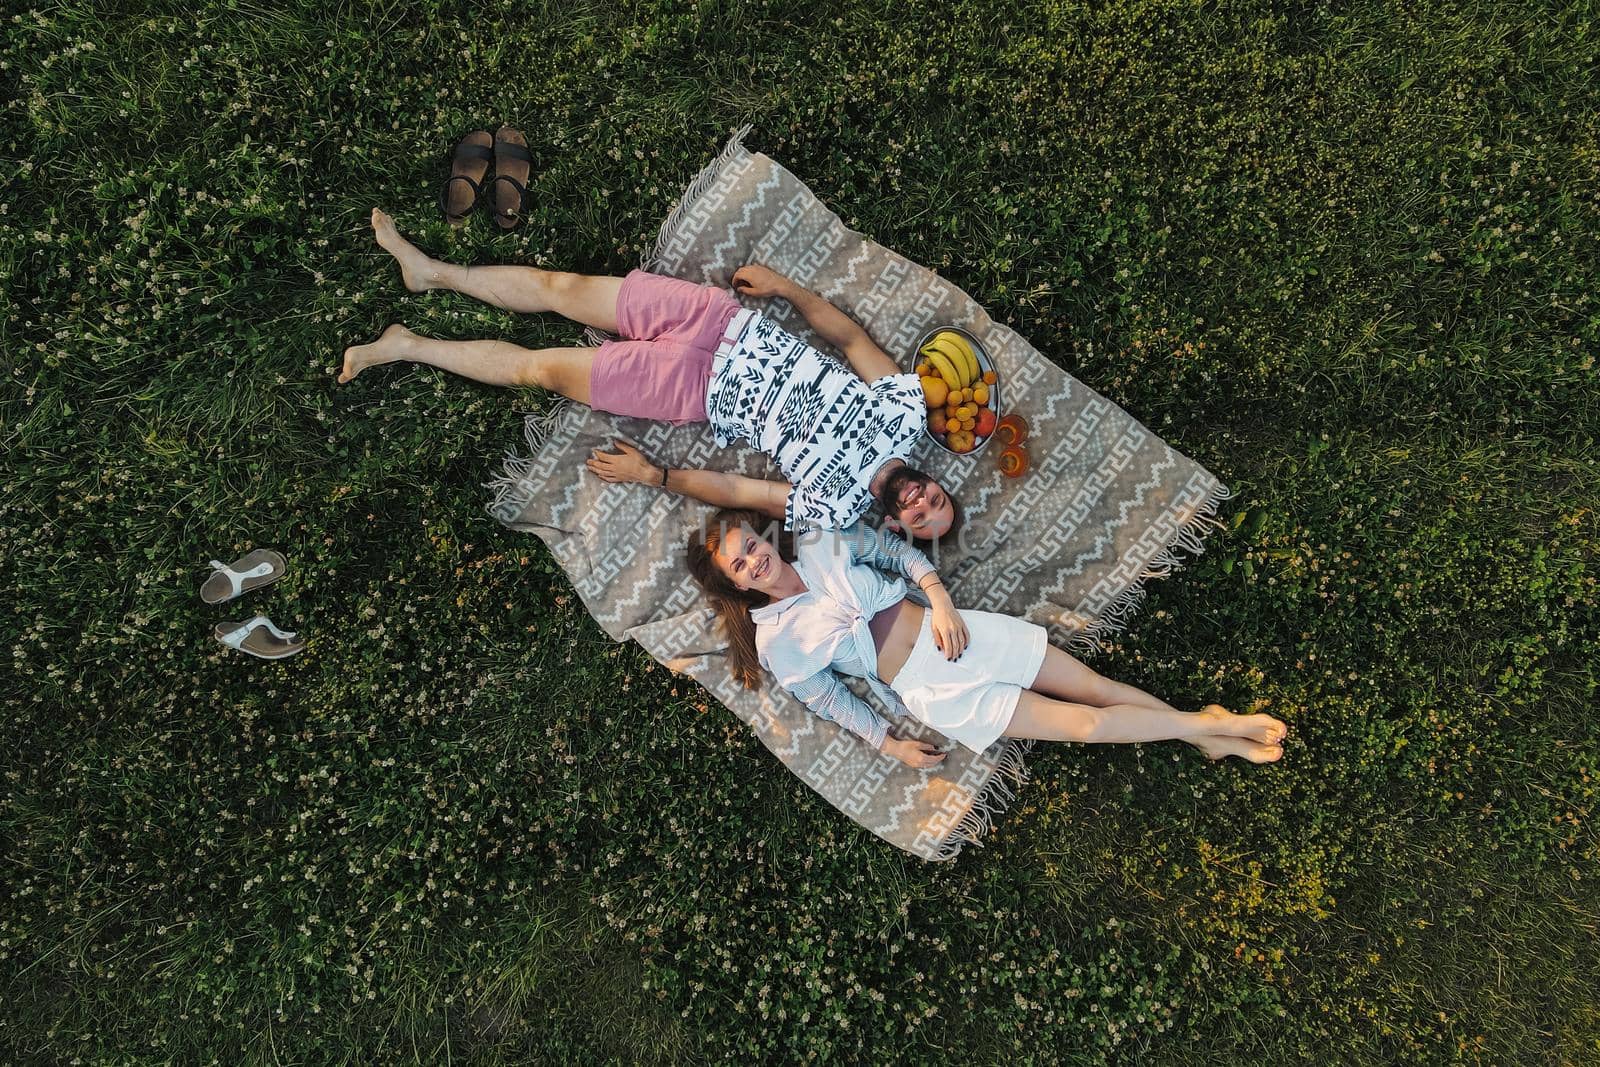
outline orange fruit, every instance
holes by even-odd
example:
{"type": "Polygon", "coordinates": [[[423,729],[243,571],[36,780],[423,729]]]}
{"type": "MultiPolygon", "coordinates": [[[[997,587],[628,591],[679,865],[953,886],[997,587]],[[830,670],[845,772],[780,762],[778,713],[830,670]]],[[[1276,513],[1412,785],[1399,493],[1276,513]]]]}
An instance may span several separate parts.
{"type": "Polygon", "coordinates": [[[983,373],[982,380],[986,385],[994,385],[997,381],[997,373],[991,370],[983,373]]]}
{"type": "Polygon", "coordinates": [[[920,381],[928,408],[936,408],[946,404],[949,392],[948,387],[942,379],[930,376],[921,376],[920,381]]]}
{"type": "Polygon", "coordinates": [[[980,406],[987,406],[989,399],[989,388],[985,385],[979,384],[972,389],[972,400],[980,406]]]}

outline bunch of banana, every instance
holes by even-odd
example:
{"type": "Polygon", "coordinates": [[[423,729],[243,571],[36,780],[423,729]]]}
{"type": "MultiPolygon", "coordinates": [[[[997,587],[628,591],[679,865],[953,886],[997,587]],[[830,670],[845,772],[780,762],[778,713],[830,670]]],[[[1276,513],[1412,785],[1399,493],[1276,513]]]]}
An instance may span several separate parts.
{"type": "Polygon", "coordinates": [[[997,413],[992,406],[997,379],[995,371],[982,371],[973,343],[956,330],[938,330],[919,350],[920,361],[916,366],[928,412],[928,433],[947,448],[959,455],[978,449],[997,426],[997,413]]]}
{"type": "Polygon", "coordinates": [[[970,343],[960,334],[948,329],[938,333],[920,349],[920,353],[930,366],[945,383],[949,390],[954,391],[969,387],[981,379],[982,375],[975,353],[970,343]]]}

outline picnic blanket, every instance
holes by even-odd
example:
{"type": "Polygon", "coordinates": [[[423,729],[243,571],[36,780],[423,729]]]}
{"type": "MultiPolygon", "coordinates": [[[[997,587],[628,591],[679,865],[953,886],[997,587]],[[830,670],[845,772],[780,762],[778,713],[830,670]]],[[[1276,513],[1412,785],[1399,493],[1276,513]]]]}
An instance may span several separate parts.
{"type": "MultiPolygon", "coordinates": [[[[772,159],[743,147],[744,127],[691,183],[641,264],[645,270],[725,287],[743,263],[763,263],[831,301],[863,326],[889,355],[909,367],[914,345],[931,326],[957,325],[979,338],[997,364],[1003,405],[1029,420],[1032,470],[1015,481],[999,474],[993,446],[974,456],[953,456],[926,440],[912,459],[963,502],[970,536],[965,550],[942,551],[936,560],[956,606],[1021,615],[1047,628],[1055,644],[1084,651],[1125,623],[1142,598],[1141,581],[1175,568],[1179,549],[1197,553],[1227,490],[1207,470],[1175,451],[1121,409],[1059,368],[953,284],[845,226],[800,180],[772,159]]],[[[684,544],[710,509],[654,488],[603,483],[582,466],[591,450],[625,438],[658,463],[781,478],[766,457],[745,448],[718,449],[706,424],[681,427],[623,418],[567,402],[526,421],[527,455],[508,454],[489,509],[501,523],[539,535],[564,569],[590,613],[613,640],[634,639],[661,663],[693,678],[750,727],[773,755],[836,807],[882,838],[927,860],[952,859],[966,842],[978,843],[1027,775],[1023,756],[1031,743],[1002,739],[979,755],[955,746],[941,766],[915,770],[876,752],[854,735],[814,715],[770,680],[760,690],[745,690],[731,677],[716,620],[686,571],[684,544]]],[[[831,351],[787,300],[743,300],[824,351],[831,351]]],[[[906,719],[896,732],[944,744],[933,730],[906,719]]]]}

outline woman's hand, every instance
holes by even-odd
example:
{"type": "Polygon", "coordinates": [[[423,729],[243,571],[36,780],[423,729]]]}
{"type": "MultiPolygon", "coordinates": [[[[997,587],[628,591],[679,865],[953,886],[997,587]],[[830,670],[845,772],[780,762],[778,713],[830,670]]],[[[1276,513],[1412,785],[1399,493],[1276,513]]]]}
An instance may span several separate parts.
{"type": "Polygon", "coordinates": [[[621,441],[614,441],[613,445],[619,451],[612,453],[596,449],[585,463],[586,468],[606,482],[661,485],[662,469],[652,464],[635,448],[621,441]]]}
{"type": "Polygon", "coordinates": [[[965,623],[943,586],[939,585],[927,593],[930,602],[931,620],[931,630],[937,647],[950,662],[958,659],[968,644],[969,634],[965,623]]]}
{"type": "Polygon", "coordinates": [[[914,768],[924,768],[934,766],[946,759],[946,753],[939,751],[934,745],[912,739],[899,739],[887,734],[881,751],[914,768]]]}
{"type": "Polygon", "coordinates": [[[738,269],[733,275],[732,282],[733,287],[740,295],[758,298],[777,296],[787,297],[793,283],[784,276],[764,266],[756,264],[746,264],[738,269]]]}

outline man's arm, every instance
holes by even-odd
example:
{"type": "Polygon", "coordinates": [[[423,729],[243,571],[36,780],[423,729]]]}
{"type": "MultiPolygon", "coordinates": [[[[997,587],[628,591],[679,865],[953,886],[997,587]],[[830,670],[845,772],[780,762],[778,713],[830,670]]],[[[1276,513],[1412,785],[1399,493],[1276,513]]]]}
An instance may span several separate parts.
{"type": "Polygon", "coordinates": [[[853,370],[869,384],[885,376],[903,372],[858,323],[828,301],[767,267],[749,263],[735,272],[731,283],[739,293],[756,297],[779,296],[790,301],[801,313],[814,331],[843,353],[853,370]]]}
{"type": "Polygon", "coordinates": [[[663,468],[653,464],[632,446],[616,441],[617,452],[595,451],[585,464],[589,470],[607,482],[633,483],[664,488],[715,507],[753,509],[767,516],[782,519],[790,487],[788,482],[750,478],[737,474],[695,469],[666,469],[663,485],[663,468]]]}

